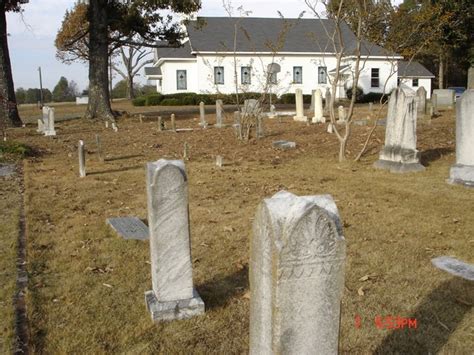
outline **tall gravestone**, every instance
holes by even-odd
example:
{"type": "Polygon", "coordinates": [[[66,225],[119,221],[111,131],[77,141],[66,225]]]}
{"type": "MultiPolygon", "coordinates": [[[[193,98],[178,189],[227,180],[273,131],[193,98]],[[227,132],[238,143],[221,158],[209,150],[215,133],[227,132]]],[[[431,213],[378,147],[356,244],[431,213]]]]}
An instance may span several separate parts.
{"type": "Polygon", "coordinates": [[[47,106],[43,106],[42,109],[42,117],[38,119],[38,125],[37,132],[40,133],[44,133],[48,126],[49,111],[49,107],[47,106]]]}
{"type": "Polygon", "coordinates": [[[56,136],[55,125],[55,108],[51,107],[49,107],[48,114],[48,118],[47,122],[48,124],[45,128],[44,132],[45,136],[56,136]]]}
{"type": "Polygon", "coordinates": [[[416,91],[417,101],[418,99],[417,111],[419,114],[424,115],[426,111],[426,102],[427,94],[426,89],[422,86],[420,86],[416,91]]]}
{"type": "Polygon", "coordinates": [[[201,101],[199,105],[200,118],[200,122],[199,125],[204,128],[206,128],[208,124],[207,123],[205,117],[205,106],[204,102],[201,101]]]}
{"type": "Polygon", "coordinates": [[[83,140],[80,140],[78,145],[78,149],[79,169],[79,175],[81,178],[86,176],[86,165],[85,156],[85,146],[83,140]]]}
{"type": "Polygon", "coordinates": [[[330,110],[331,92],[329,88],[326,88],[325,94],[324,111],[327,114],[329,114],[330,110]]]}
{"type": "Polygon", "coordinates": [[[223,126],[223,102],[221,99],[217,99],[219,100],[216,100],[216,127],[218,128],[222,128],[223,126]]]}
{"type": "Polygon", "coordinates": [[[456,164],[451,167],[450,172],[450,177],[448,182],[468,186],[474,187],[474,89],[466,90],[462,96],[457,100],[456,107],[456,164]]]}
{"type": "Polygon", "coordinates": [[[150,235],[152,290],[145,293],[146,304],[154,322],[188,318],[204,313],[204,303],[193,286],[188,203],[188,197],[187,178],[183,161],[161,159],[156,162],[147,163],[147,186],[148,216],[150,235]]]}
{"type": "Polygon", "coordinates": [[[389,100],[384,147],[380,154],[379,160],[373,166],[380,169],[387,169],[393,172],[411,172],[422,171],[425,169],[419,162],[419,153],[416,148],[416,133],[417,105],[415,92],[411,89],[402,85],[392,93],[389,100]]]}
{"type": "Polygon", "coordinates": [[[313,123],[325,122],[325,119],[323,115],[323,110],[322,95],[321,90],[317,89],[313,92],[314,100],[314,112],[312,120],[313,123]]]}
{"type": "Polygon", "coordinates": [[[254,223],[250,254],[250,354],[260,355],[281,354],[337,354],[338,348],[340,317],[340,304],[344,286],[345,242],[337,208],[331,195],[297,196],[281,190],[271,198],[266,199],[259,205],[254,223]]]}
{"type": "Polygon", "coordinates": [[[295,94],[296,114],[294,117],[295,122],[296,121],[302,121],[306,122],[308,117],[304,116],[304,115],[303,94],[301,89],[296,89],[295,94]]]}

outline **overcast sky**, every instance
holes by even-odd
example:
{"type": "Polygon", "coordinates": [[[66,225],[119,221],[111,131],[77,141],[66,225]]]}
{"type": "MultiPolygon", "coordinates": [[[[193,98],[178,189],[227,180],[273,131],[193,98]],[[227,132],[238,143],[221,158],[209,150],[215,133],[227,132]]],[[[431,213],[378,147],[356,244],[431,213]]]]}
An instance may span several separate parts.
{"type": "MultiPolygon", "coordinates": [[[[29,4],[24,5],[24,12],[20,14],[11,13],[7,14],[10,53],[13,70],[13,76],[16,88],[21,87],[26,88],[39,87],[38,69],[41,65],[43,77],[43,86],[52,89],[58,81],[61,76],[65,76],[68,80],[74,80],[82,91],[88,84],[88,78],[87,65],[78,63],[70,65],[61,64],[55,57],[54,39],[63,19],[65,11],[72,8],[75,0],[30,0],[29,4]]],[[[240,5],[247,11],[252,11],[250,16],[257,17],[278,17],[278,9],[286,18],[296,17],[303,11],[308,10],[303,0],[233,0],[232,5],[236,10],[240,5]]],[[[222,0],[202,0],[202,8],[199,12],[198,16],[227,16],[222,4],[222,0]]],[[[304,17],[311,17],[308,11],[304,17]]],[[[115,81],[120,80],[116,76],[115,81]]]]}

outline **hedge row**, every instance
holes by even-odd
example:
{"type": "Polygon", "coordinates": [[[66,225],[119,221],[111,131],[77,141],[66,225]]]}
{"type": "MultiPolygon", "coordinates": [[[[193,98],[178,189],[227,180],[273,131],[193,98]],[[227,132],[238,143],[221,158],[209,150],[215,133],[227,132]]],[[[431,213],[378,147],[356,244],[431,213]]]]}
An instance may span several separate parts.
{"type": "MultiPolygon", "coordinates": [[[[236,100],[235,94],[207,94],[185,93],[179,93],[164,95],[157,93],[145,95],[132,100],[133,106],[154,106],[158,105],[167,106],[197,105],[202,101],[204,104],[209,105],[215,104],[216,100],[221,99],[224,104],[235,104],[236,100]]],[[[373,93],[364,94],[362,89],[358,88],[357,93],[356,102],[361,103],[374,102],[378,102],[383,94],[373,93]]],[[[272,103],[291,104],[295,104],[295,94],[291,93],[281,95],[279,99],[275,94],[272,94],[272,103]]],[[[263,94],[261,93],[250,92],[248,93],[239,93],[239,99],[241,105],[245,99],[260,99],[263,94]]],[[[303,95],[303,102],[307,104],[311,103],[311,95],[303,95]]],[[[350,99],[352,95],[352,89],[348,89],[346,92],[347,97],[350,99]]],[[[266,94],[264,102],[269,102],[269,94],[266,94]]],[[[388,95],[386,95],[386,99],[388,99],[388,95]]]]}

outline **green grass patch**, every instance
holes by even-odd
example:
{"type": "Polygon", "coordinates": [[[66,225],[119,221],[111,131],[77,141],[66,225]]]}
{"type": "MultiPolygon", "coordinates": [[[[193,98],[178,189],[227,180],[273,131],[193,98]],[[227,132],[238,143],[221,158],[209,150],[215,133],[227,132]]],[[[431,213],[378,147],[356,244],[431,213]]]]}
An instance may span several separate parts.
{"type": "Polygon", "coordinates": [[[25,144],[13,141],[6,141],[0,142],[0,162],[11,161],[16,161],[24,158],[28,156],[32,155],[33,151],[30,147],[25,144]]]}

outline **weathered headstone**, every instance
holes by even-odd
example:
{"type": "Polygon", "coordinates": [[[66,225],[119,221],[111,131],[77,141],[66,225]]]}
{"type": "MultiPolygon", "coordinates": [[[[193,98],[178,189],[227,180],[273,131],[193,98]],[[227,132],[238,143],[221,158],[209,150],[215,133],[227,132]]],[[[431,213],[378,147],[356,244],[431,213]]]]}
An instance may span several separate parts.
{"type": "Polygon", "coordinates": [[[296,111],[296,115],[294,116],[294,120],[297,121],[302,121],[306,122],[308,118],[304,115],[303,96],[302,90],[298,88],[298,89],[295,90],[295,97],[296,111]]]}
{"type": "Polygon", "coordinates": [[[188,205],[188,195],[187,178],[183,161],[161,159],[156,162],[147,163],[147,187],[148,217],[150,238],[152,284],[152,290],[145,293],[145,299],[147,307],[151,314],[151,318],[155,322],[189,318],[204,313],[204,303],[193,286],[188,205]]]}
{"type": "Polygon", "coordinates": [[[223,102],[221,99],[217,99],[219,100],[216,100],[216,127],[218,128],[222,128],[223,126],[223,102]]]}
{"type": "Polygon", "coordinates": [[[250,354],[338,354],[341,297],[344,289],[345,242],[338,210],[331,195],[297,196],[281,190],[271,198],[266,199],[259,205],[254,222],[250,251],[250,354]]]}
{"type": "Polygon", "coordinates": [[[175,114],[171,114],[171,129],[176,132],[175,114]]]}
{"type": "Polygon", "coordinates": [[[414,90],[402,85],[391,94],[388,105],[388,113],[386,126],[385,141],[384,147],[380,154],[379,160],[373,166],[380,169],[387,169],[391,171],[400,173],[422,171],[425,169],[419,162],[419,153],[416,148],[416,131],[417,109],[416,96],[414,90]]]}
{"type": "Polygon", "coordinates": [[[203,128],[206,128],[208,124],[206,121],[205,116],[205,106],[204,102],[201,101],[199,105],[200,117],[200,121],[199,125],[203,128]]]}
{"type": "Polygon", "coordinates": [[[442,107],[452,108],[454,107],[455,99],[455,91],[451,89],[438,89],[433,91],[433,95],[436,95],[437,99],[437,108],[442,107]]]}
{"type": "Polygon", "coordinates": [[[338,119],[337,123],[345,123],[346,119],[346,109],[341,105],[339,106],[338,107],[338,119]]]}
{"type": "Polygon", "coordinates": [[[296,143],[291,141],[281,140],[277,141],[272,142],[272,146],[275,148],[283,150],[287,150],[296,148],[296,143]]]}
{"type": "Polygon", "coordinates": [[[317,89],[313,91],[314,101],[314,112],[312,120],[312,123],[317,123],[321,122],[324,123],[325,119],[323,115],[323,110],[322,95],[321,90],[317,89]]]}
{"type": "Polygon", "coordinates": [[[45,128],[44,132],[45,136],[56,136],[55,125],[55,108],[51,107],[49,107],[48,110],[48,116],[47,125],[45,128]]]}
{"type": "Polygon", "coordinates": [[[421,86],[416,90],[416,94],[418,101],[418,105],[417,112],[422,115],[424,115],[426,111],[426,102],[427,94],[426,89],[422,86],[421,86]]]}
{"type": "Polygon", "coordinates": [[[15,172],[15,165],[13,164],[0,164],[0,177],[5,177],[13,175],[15,172]]]}
{"type": "Polygon", "coordinates": [[[85,146],[83,141],[81,139],[79,142],[78,148],[79,168],[79,175],[81,178],[86,176],[86,171],[85,150],[85,146]]]}
{"type": "Polygon", "coordinates": [[[135,217],[116,217],[114,218],[107,218],[106,223],[120,236],[125,239],[130,240],[149,240],[149,229],[139,218],[135,217]]]}
{"type": "Polygon", "coordinates": [[[474,265],[463,262],[452,257],[444,256],[433,258],[431,261],[436,267],[449,273],[463,278],[467,280],[474,281],[474,265]]]}
{"type": "Polygon", "coordinates": [[[474,89],[466,90],[460,98],[458,98],[456,106],[456,164],[451,167],[450,172],[450,177],[448,182],[468,186],[474,187],[474,89]]]}
{"type": "Polygon", "coordinates": [[[38,119],[38,125],[37,132],[40,133],[44,133],[47,128],[48,124],[49,111],[49,107],[47,106],[43,106],[42,109],[42,117],[38,119]]]}
{"type": "Polygon", "coordinates": [[[474,89],[474,66],[471,66],[468,70],[467,88],[467,90],[474,89]]]}
{"type": "Polygon", "coordinates": [[[221,167],[223,166],[223,157],[219,155],[217,155],[216,158],[216,166],[221,167]]]}
{"type": "Polygon", "coordinates": [[[270,107],[270,111],[268,117],[270,118],[274,118],[275,116],[275,105],[271,104],[270,107]]]}
{"type": "Polygon", "coordinates": [[[329,114],[330,110],[331,92],[329,88],[326,88],[325,95],[324,108],[324,112],[327,114],[329,114]]]}

